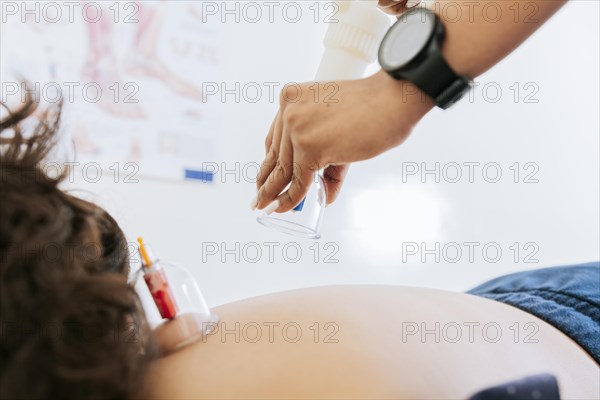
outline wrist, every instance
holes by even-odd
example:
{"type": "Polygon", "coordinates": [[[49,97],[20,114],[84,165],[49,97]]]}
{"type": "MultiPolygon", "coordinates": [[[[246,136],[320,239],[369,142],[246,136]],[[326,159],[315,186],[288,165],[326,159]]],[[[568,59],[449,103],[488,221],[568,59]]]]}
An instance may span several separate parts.
{"type": "Polygon", "coordinates": [[[410,129],[436,105],[433,99],[432,99],[414,84],[406,80],[396,80],[383,70],[379,70],[372,78],[375,86],[376,93],[381,93],[383,98],[390,107],[402,116],[404,122],[408,123],[410,129]]]}

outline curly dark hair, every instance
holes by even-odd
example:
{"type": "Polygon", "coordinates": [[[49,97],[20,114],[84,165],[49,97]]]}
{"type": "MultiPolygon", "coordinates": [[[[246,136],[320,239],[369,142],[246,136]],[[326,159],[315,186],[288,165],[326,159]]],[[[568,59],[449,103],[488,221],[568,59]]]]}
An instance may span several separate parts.
{"type": "Polygon", "coordinates": [[[12,111],[2,103],[7,115],[0,124],[0,398],[53,399],[124,399],[139,396],[139,389],[150,362],[158,355],[156,342],[151,334],[138,297],[127,281],[129,262],[126,238],[116,222],[108,213],[96,205],[72,196],[58,187],[68,171],[58,177],[50,177],[44,173],[42,164],[55,143],[60,123],[60,105],[39,113],[35,127],[25,135],[23,126],[34,118],[38,105],[30,95],[18,110],[12,111]]]}

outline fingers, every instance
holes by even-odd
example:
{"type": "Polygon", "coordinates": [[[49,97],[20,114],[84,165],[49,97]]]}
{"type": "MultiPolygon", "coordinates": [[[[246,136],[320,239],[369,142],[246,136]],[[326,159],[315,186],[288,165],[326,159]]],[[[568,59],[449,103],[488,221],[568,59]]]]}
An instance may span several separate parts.
{"type": "MultiPolygon", "coordinates": [[[[276,117],[272,125],[269,133],[265,142],[265,149],[266,155],[259,169],[256,181],[257,186],[257,190],[261,188],[267,180],[267,179],[275,167],[278,159],[282,133],[283,123],[280,111],[276,117]]],[[[257,205],[253,204],[253,209],[257,205]]]]}
{"type": "Polygon", "coordinates": [[[294,208],[303,200],[307,193],[310,186],[313,182],[316,172],[306,167],[302,167],[300,164],[296,164],[293,169],[293,173],[289,189],[279,195],[273,204],[271,212],[275,211],[281,213],[289,211],[294,208]]]}
{"type": "Polygon", "coordinates": [[[274,129],[279,116],[279,111],[278,111],[271,125],[267,136],[265,140],[265,154],[268,152],[272,144],[274,129]]]}
{"type": "Polygon", "coordinates": [[[399,15],[407,10],[416,6],[420,4],[422,0],[379,0],[378,5],[383,11],[389,14],[394,15],[399,15]]]}
{"type": "Polygon", "coordinates": [[[330,204],[334,202],[338,196],[341,190],[342,184],[349,169],[349,165],[335,165],[327,167],[324,172],[323,177],[326,186],[327,204],[330,204]]]}
{"type": "Polygon", "coordinates": [[[293,178],[294,173],[293,168],[293,150],[289,136],[282,139],[280,148],[278,154],[278,158],[274,167],[264,183],[260,188],[257,195],[258,197],[257,208],[261,209],[268,206],[285,188],[293,178]]]}

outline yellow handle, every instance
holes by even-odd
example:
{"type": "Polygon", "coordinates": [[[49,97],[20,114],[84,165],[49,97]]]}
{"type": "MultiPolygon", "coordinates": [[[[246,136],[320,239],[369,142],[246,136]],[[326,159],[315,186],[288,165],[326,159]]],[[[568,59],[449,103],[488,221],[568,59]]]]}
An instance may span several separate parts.
{"type": "Polygon", "coordinates": [[[152,264],[145,247],[145,243],[144,245],[143,240],[140,236],[137,239],[139,246],[139,251],[143,262],[145,267],[150,267],[152,264]]]}

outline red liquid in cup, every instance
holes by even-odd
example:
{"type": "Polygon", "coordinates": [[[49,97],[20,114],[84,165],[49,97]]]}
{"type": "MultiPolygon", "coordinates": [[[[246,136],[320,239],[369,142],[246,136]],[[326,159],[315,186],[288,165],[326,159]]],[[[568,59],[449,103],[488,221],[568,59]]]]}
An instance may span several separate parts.
{"type": "Polygon", "coordinates": [[[148,272],[143,276],[162,318],[166,318],[170,319],[175,317],[178,311],[178,309],[172,292],[168,284],[165,273],[162,269],[148,272]]]}

